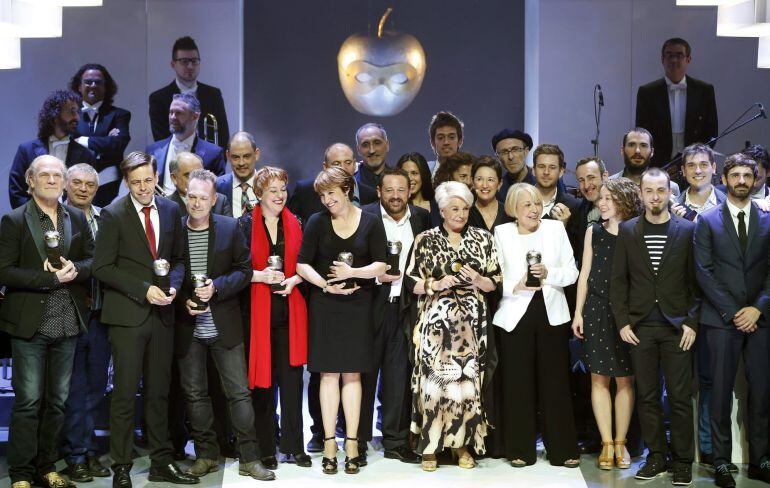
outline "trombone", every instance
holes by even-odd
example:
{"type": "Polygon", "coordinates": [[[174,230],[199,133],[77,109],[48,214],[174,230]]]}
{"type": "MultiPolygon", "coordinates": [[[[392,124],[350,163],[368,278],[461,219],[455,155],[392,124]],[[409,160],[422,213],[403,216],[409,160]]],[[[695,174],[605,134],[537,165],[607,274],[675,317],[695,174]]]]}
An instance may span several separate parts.
{"type": "Polygon", "coordinates": [[[219,140],[218,133],[218,122],[216,118],[213,114],[209,113],[204,116],[203,123],[203,139],[214,144],[214,145],[218,145],[219,140]],[[210,129],[212,133],[212,137],[209,137],[209,133],[210,129]]]}

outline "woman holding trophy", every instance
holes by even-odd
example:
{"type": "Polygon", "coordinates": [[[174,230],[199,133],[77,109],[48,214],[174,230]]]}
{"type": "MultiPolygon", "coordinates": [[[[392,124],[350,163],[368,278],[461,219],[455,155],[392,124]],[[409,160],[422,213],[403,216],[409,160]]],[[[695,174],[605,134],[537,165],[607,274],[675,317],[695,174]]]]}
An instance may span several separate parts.
{"type": "Polygon", "coordinates": [[[502,297],[492,323],[502,329],[496,338],[499,360],[498,373],[502,383],[500,416],[498,424],[503,443],[503,453],[513,467],[523,467],[536,462],[536,412],[541,411],[544,442],[550,464],[576,468],[580,463],[571,403],[568,341],[570,334],[570,314],[563,288],[575,282],[578,276],[572,249],[563,224],[555,220],[541,220],[543,204],[541,195],[533,185],[518,183],[510,188],[505,201],[505,210],[515,221],[495,227],[495,238],[503,275],[502,297]]]}
{"type": "Polygon", "coordinates": [[[321,373],[320,399],[324,431],[324,453],[322,464],[324,473],[333,474],[337,472],[335,427],[341,397],[345,418],[347,436],[345,440],[345,473],[356,474],[363,462],[358,453],[357,437],[361,400],[361,373],[372,370],[373,344],[373,324],[372,305],[374,278],[386,272],[386,236],[381,217],[363,212],[351,203],[348,193],[353,184],[353,177],[339,167],[331,167],[321,172],[313,184],[325,209],[311,216],[307,223],[298,259],[297,272],[312,285],[309,300],[309,370],[321,373]]]}

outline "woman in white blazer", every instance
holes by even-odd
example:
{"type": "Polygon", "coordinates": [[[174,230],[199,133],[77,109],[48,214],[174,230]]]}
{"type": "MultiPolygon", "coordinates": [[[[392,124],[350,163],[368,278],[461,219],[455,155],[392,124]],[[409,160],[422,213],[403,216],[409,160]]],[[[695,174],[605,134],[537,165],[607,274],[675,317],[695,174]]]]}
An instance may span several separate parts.
{"type": "Polygon", "coordinates": [[[541,220],[543,203],[541,195],[534,186],[519,182],[510,188],[505,201],[505,210],[515,221],[497,226],[494,234],[503,276],[503,294],[492,323],[498,327],[499,372],[503,386],[501,394],[501,413],[498,427],[503,439],[503,453],[513,467],[523,467],[536,462],[536,413],[540,410],[542,417],[542,435],[551,465],[578,467],[580,462],[573,416],[569,378],[569,361],[568,340],[571,334],[569,309],[563,288],[577,281],[578,274],[572,249],[563,223],[555,220],[541,220]],[[541,263],[527,266],[527,253],[531,250],[541,252],[541,263]],[[541,282],[541,286],[531,287],[526,286],[528,268],[541,282]]]}

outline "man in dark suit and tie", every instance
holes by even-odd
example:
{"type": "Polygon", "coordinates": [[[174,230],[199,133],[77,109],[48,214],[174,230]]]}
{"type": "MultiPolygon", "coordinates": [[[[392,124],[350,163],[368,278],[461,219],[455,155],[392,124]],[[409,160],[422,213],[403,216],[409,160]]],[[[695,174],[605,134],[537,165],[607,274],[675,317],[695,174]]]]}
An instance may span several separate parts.
{"type": "Polygon", "coordinates": [[[231,211],[228,215],[239,219],[247,210],[250,204],[255,204],[257,199],[254,189],[254,176],[256,172],[255,166],[260,156],[260,150],[253,135],[247,132],[238,132],[230,139],[226,153],[227,159],[230,164],[232,172],[221,176],[217,180],[217,192],[226,196],[231,204],[231,211]]]}
{"type": "Polygon", "coordinates": [[[6,294],[0,314],[0,328],[11,336],[13,367],[12,386],[15,394],[9,428],[7,454],[8,468],[13,488],[29,488],[32,483],[49,488],[75,487],[73,483],[65,480],[56,472],[59,434],[64,422],[65,403],[68,395],[77,335],[86,329],[88,313],[87,298],[94,242],[85,217],[80,210],[59,203],[63,190],[66,167],[62,161],[48,154],[34,158],[26,172],[31,198],[27,203],[5,215],[0,223],[0,283],[6,286],[6,294]],[[57,258],[48,249],[55,231],[57,258]]]}
{"type": "Polygon", "coordinates": [[[694,452],[692,398],[692,359],[690,350],[696,337],[700,304],[699,292],[695,281],[692,245],[693,223],[670,213],[668,207],[671,193],[669,175],[657,168],[651,168],[641,175],[640,189],[645,208],[644,214],[620,224],[613,261],[610,294],[611,306],[622,340],[631,345],[631,358],[636,377],[638,410],[643,438],[649,450],[646,463],[635,475],[636,479],[649,480],[666,473],[667,446],[660,398],[662,366],[670,406],[671,452],[673,463],[673,485],[689,485],[692,480],[692,465],[694,452]]]}
{"type": "Polygon", "coordinates": [[[637,94],[636,115],[636,126],[645,128],[652,134],[656,145],[656,150],[651,162],[653,166],[661,166],[669,161],[687,146],[697,142],[707,142],[718,134],[718,122],[714,86],[686,75],[691,59],[691,47],[686,40],[679,38],[665,40],[661,52],[661,60],[665,73],[664,77],[639,87],[637,94]]]}
{"type": "Polygon", "coordinates": [[[94,205],[101,207],[108,205],[118,194],[121,179],[118,166],[123,159],[125,150],[131,139],[129,129],[131,112],[113,105],[115,95],[117,91],[117,84],[105,67],[100,64],[84,64],[70,80],[70,90],[80,93],[83,103],[75,137],[76,142],[95,153],[96,159],[94,167],[99,173],[100,186],[94,199],[94,205]]]}
{"type": "MultiPolygon", "coordinates": [[[[167,111],[174,94],[187,93],[194,95],[201,103],[201,116],[197,123],[198,134],[202,139],[206,130],[204,126],[207,122],[207,116],[212,116],[216,122],[218,137],[218,144],[223,150],[227,148],[227,141],[229,137],[229,128],[223,99],[220,89],[197,81],[200,70],[201,57],[195,41],[190,36],[185,36],[176,40],[172,48],[172,59],[170,65],[175,73],[175,80],[166,86],[152,93],[149,98],[149,113],[153,138],[156,141],[165,139],[172,135],[167,124],[167,111]]],[[[207,140],[213,143],[213,127],[209,127],[207,140]]]]}
{"type": "Polygon", "coordinates": [[[420,458],[409,446],[408,440],[411,406],[410,382],[409,341],[401,325],[401,293],[403,273],[415,237],[431,227],[429,212],[421,208],[409,205],[409,178],[405,171],[398,169],[384,168],[377,189],[380,200],[364,206],[362,210],[381,217],[385,226],[388,242],[398,241],[402,244],[398,262],[398,271],[378,277],[378,282],[382,284],[377,288],[374,309],[375,324],[374,369],[362,375],[362,395],[361,420],[358,434],[359,442],[359,455],[366,457],[366,443],[372,439],[372,419],[379,374],[382,388],[382,427],[384,454],[386,458],[397,459],[406,463],[420,463],[420,458]]]}
{"type": "Polygon", "coordinates": [[[192,95],[184,93],[174,95],[168,111],[168,124],[173,134],[167,138],[149,145],[145,152],[153,156],[157,162],[159,179],[158,184],[164,195],[171,195],[176,189],[170,175],[170,161],[175,160],[180,152],[193,152],[202,158],[204,168],[222,176],[225,171],[225,165],[224,150],[198,137],[195,130],[201,112],[199,101],[192,95]]]}
{"type": "Polygon", "coordinates": [[[130,193],[102,210],[93,268],[95,277],[102,282],[104,289],[101,321],[107,325],[113,356],[114,371],[110,418],[110,453],[114,463],[113,488],[131,488],[132,447],[136,390],[142,377],[151,462],[149,480],[186,484],[198,483],[198,478],[182,473],[173,462],[173,452],[168,432],[167,404],[174,335],[174,308],[172,304],[184,276],[184,254],[181,218],[178,206],[169,200],[155,197],[155,187],[158,181],[157,164],[153,156],[140,152],[131,152],[121,164],[121,172],[130,193]],[[162,263],[166,265],[169,290],[163,290],[161,281],[157,280],[156,272],[163,269],[162,263]]]}
{"type": "MultiPolygon", "coordinates": [[[[170,162],[170,167],[171,177],[177,190],[170,195],[169,199],[179,204],[180,212],[183,217],[188,215],[187,208],[187,188],[189,183],[189,179],[192,172],[199,169],[204,169],[202,159],[196,154],[188,152],[183,152],[178,155],[176,159],[170,162]]],[[[212,208],[212,213],[220,215],[232,216],[232,211],[228,198],[221,193],[217,193],[217,198],[212,208]]]]}
{"type": "Polygon", "coordinates": [[[709,348],[712,380],[710,419],[716,485],[725,488],[737,486],[730,472],[732,439],[731,426],[732,397],[739,360],[743,358],[749,390],[748,416],[745,420],[749,449],[748,477],[770,483],[770,462],[768,448],[768,415],[770,407],[770,360],[768,354],[768,307],[770,303],[770,260],[767,253],[770,248],[770,214],[760,211],[751,199],[751,192],[757,173],[756,162],[741,152],[726,158],[722,178],[728,192],[726,201],[700,215],[696,223],[694,242],[697,278],[705,298],[700,315],[709,348]]]}
{"type": "Polygon", "coordinates": [[[47,97],[38,115],[38,130],[36,139],[20,144],[9,171],[9,179],[8,188],[11,208],[18,208],[30,199],[26,177],[26,172],[33,160],[39,156],[49,154],[64,162],[68,167],[78,163],[95,164],[95,156],[93,152],[77,143],[71,136],[76,135],[80,112],[81,97],[75,92],[64,90],[56,90],[47,97]]]}

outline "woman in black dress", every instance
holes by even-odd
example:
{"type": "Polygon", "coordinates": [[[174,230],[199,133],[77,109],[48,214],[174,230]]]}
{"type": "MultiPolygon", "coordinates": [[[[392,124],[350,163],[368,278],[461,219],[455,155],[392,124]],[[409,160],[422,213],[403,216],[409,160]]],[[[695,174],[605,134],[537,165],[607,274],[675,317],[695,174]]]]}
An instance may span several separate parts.
{"type": "Polygon", "coordinates": [[[638,194],[638,187],[628,178],[618,178],[604,183],[600,188],[600,195],[597,201],[603,223],[596,223],[587,229],[581,269],[578,281],[576,307],[572,326],[574,334],[583,341],[584,361],[591,373],[592,387],[591,397],[595,417],[602,439],[603,446],[598,462],[599,469],[612,469],[614,464],[623,469],[630,467],[630,456],[625,446],[627,432],[633,408],[634,397],[630,353],[626,344],[620,338],[609,304],[609,288],[612,260],[619,223],[637,215],[641,206],[638,194]],[[610,394],[610,381],[614,377],[617,389],[615,396],[615,441],[612,435],[612,400],[610,394]]]}
{"type": "Polygon", "coordinates": [[[495,226],[512,221],[510,217],[505,213],[504,205],[496,199],[496,195],[502,185],[502,166],[496,158],[484,155],[477,158],[472,167],[472,189],[476,198],[474,204],[471,208],[468,219],[468,224],[488,231],[493,234],[495,226]]]}
{"type": "MultiPolygon", "coordinates": [[[[332,167],[320,172],[314,183],[314,187],[326,209],[311,216],[306,225],[297,265],[297,273],[312,284],[309,300],[309,348],[308,367],[310,371],[321,373],[320,398],[324,430],[324,456],[322,462],[324,473],[333,474],[337,472],[335,428],[340,399],[340,375],[342,379],[341,395],[347,434],[358,432],[361,400],[361,373],[372,370],[373,344],[373,328],[372,303],[374,278],[386,272],[386,234],[381,218],[363,212],[351,203],[348,194],[353,182],[353,177],[340,168],[332,167]],[[340,253],[352,253],[352,266],[340,261],[340,253]]],[[[346,437],[344,447],[346,453],[345,473],[357,473],[361,464],[356,438],[346,437]]]]}

